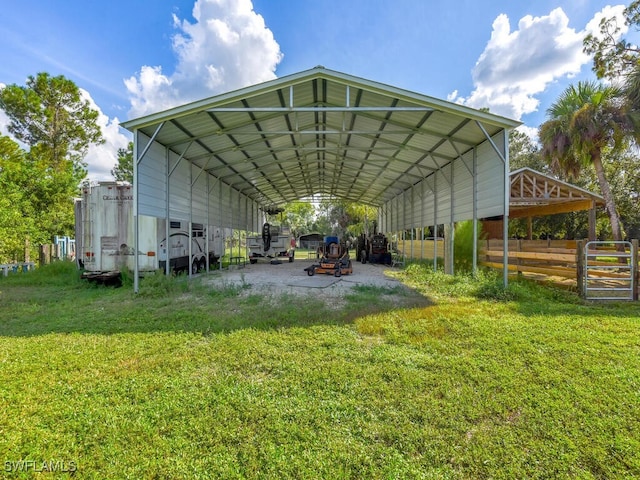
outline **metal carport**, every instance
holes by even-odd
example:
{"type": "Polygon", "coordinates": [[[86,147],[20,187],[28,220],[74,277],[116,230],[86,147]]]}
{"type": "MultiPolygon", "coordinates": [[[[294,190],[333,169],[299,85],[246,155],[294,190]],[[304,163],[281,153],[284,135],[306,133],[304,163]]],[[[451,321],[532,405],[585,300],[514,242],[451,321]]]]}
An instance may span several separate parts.
{"type": "MultiPolygon", "coordinates": [[[[134,133],[134,218],[143,215],[256,231],[260,230],[262,211],[299,199],[315,197],[340,198],[377,207],[379,229],[389,232],[502,215],[508,218],[509,198],[508,134],[519,122],[420,94],[319,67],[125,122],[121,125],[134,133]]],[[[136,268],[134,290],[138,291],[138,272],[136,268]]],[[[506,286],[507,274],[505,250],[504,282],[506,286]]],[[[504,234],[506,239],[508,222],[504,223],[504,234]]]]}

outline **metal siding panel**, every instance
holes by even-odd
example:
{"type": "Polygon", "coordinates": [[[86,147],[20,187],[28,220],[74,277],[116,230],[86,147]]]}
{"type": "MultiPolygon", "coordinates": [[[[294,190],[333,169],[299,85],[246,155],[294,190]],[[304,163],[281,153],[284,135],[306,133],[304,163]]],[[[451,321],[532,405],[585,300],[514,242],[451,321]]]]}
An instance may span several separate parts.
{"type": "Polygon", "coordinates": [[[478,218],[483,218],[502,215],[504,208],[504,163],[497,155],[495,151],[488,141],[478,147],[477,167],[478,173],[478,218]]]}
{"type": "Polygon", "coordinates": [[[222,222],[220,206],[219,200],[219,194],[220,184],[219,180],[214,177],[209,176],[209,190],[208,194],[209,214],[209,224],[224,227],[222,222]]]}
{"type": "MultiPolygon", "coordinates": [[[[455,184],[454,189],[455,200],[454,213],[454,220],[455,222],[473,219],[473,182],[472,171],[466,167],[462,159],[458,158],[454,164],[454,180],[455,184]]],[[[472,163],[472,155],[466,157],[470,158],[472,163]]]]}
{"type": "Polygon", "coordinates": [[[410,211],[409,220],[409,228],[417,228],[422,226],[422,217],[421,213],[422,209],[422,203],[423,195],[421,190],[422,188],[422,183],[416,185],[413,189],[413,194],[409,197],[413,199],[411,199],[411,203],[409,207],[410,211]]]}
{"type": "MultiPolygon", "coordinates": [[[[138,175],[138,207],[139,215],[145,215],[157,217],[165,217],[166,195],[166,170],[165,149],[159,144],[154,142],[138,165],[137,173],[138,175]]],[[[141,133],[139,135],[146,144],[150,138],[141,133]]]]}
{"type": "Polygon", "coordinates": [[[231,190],[229,186],[222,184],[219,192],[220,196],[220,213],[223,227],[233,227],[233,217],[231,209],[231,203],[230,194],[231,190]]]}
{"type": "MultiPolygon", "coordinates": [[[[170,202],[170,219],[189,221],[190,213],[190,162],[183,159],[179,163],[173,172],[169,180],[170,202]]],[[[172,161],[170,164],[173,165],[172,161]]]]}
{"type": "Polygon", "coordinates": [[[198,180],[195,180],[192,190],[192,221],[205,224],[207,223],[207,174],[203,172],[197,167],[192,167],[192,178],[198,180]]]}
{"type": "Polygon", "coordinates": [[[437,192],[438,198],[437,203],[437,218],[438,224],[445,224],[451,222],[451,199],[450,176],[450,172],[446,170],[441,170],[436,173],[437,181],[437,192]]]}

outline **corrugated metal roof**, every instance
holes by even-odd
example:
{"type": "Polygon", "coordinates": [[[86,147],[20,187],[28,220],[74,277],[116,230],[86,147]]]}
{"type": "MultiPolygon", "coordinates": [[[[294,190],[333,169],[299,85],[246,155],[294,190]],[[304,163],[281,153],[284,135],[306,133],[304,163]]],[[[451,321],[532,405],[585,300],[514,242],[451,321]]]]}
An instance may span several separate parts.
{"type": "Polygon", "coordinates": [[[121,125],[132,131],[138,130],[159,143],[261,205],[277,205],[313,196],[333,197],[380,206],[467,152],[502,130],[516,127],[519,122],[423,95],[326,69],[317,67],[310,70],[125,122],[121,125]]]}

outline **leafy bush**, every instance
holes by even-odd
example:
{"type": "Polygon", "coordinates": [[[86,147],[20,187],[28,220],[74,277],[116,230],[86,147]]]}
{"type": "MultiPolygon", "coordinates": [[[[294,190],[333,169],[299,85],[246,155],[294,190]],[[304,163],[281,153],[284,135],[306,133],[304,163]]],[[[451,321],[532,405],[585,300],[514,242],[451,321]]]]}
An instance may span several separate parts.
{"type": "MultiPolygon", "coordinates": [[[[456,225],[454,239],[454,265],[456,272],[471,272],[473,264],[473,222],[469,220],[457,223],[456,225]]],[[[477,235],[478,242],[484,238],[480,228],[478,228],[477,235]]]]}

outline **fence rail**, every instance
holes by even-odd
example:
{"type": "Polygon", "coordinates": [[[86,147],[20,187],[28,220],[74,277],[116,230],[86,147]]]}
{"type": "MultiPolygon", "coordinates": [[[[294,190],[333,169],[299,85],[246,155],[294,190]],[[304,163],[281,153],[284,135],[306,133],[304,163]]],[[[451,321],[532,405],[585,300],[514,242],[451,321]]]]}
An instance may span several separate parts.
{"type": "MultiPolygon", "coordinates": [[[[617,251],[618,246],[613,242],[552,241],[509,240],[508,245],[508,272],[523,275],[540,275],[552,280],[556,278],[572,281],[571,285],[575,286],[582,296],[589,299],[609,300],[624,299],[638,300],[638,255],[637,240],[625,243],[625,253],[617,251]]],[[[503,269],[503,240],[487,240],[479,244],[479,265],[499,269],[503,269]]]]}

